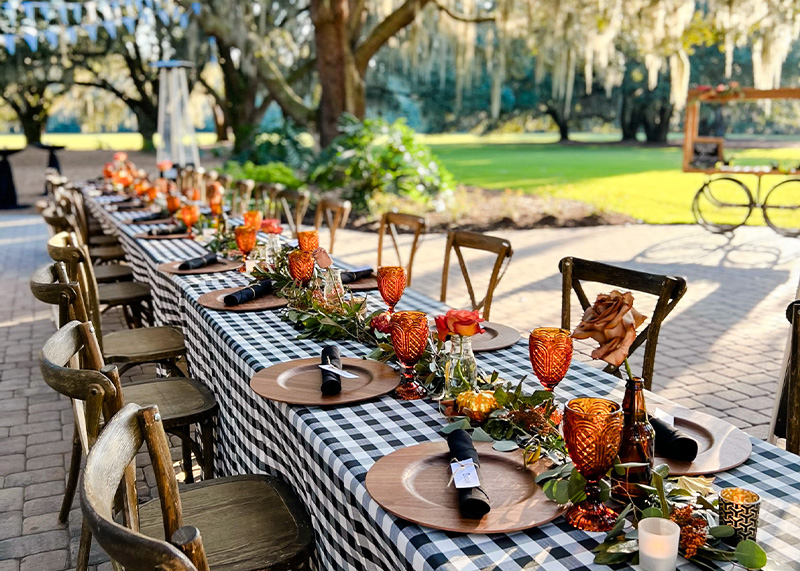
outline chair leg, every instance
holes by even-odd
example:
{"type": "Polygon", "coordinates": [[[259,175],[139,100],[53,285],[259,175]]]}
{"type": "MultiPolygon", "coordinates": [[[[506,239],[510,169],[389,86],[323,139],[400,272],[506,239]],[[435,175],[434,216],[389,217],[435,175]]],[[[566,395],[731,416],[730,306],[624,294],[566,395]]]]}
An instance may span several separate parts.
{"type": "Polygon", "coordinates": [[[191,449],[187,439],[191,437],[189,427],[187,427],[185,432],[181,439],[181,445],[185,478],[185,483],[193,483],[194,481],[192,466],[192,458],[191,449]]]}
{"type": "Polygon", "coordinates": [[[206,480],[214,478],[214,425],[215,427],[214,416],[200,422],[200,428],[202,444],[203,468],[203,478],[206,480]]]}
{"type": "Polygon", "coordinates": [[[169,370],[170,376],[179,377],[185,377],[184,372],[179,368],[177,364],[176,359],[165,359],[157,362],[169,370]]]}
{"type": "Polygon", "coordinates": [[[77,485],[80,471],[82,454],[82,447],[77,427],[74,428],[72,453],[70,461],[69,473],[64,496],[59,516],[59,523],[67,523],[77,485]]]}
{"type": "Polygon", "coordinates": [[[76,567],[76,571],[87,571],[90,554],[92,536],[91,531],[86,521],[84,520],[81,527],[81,532],[77,562],[76,567]]]}

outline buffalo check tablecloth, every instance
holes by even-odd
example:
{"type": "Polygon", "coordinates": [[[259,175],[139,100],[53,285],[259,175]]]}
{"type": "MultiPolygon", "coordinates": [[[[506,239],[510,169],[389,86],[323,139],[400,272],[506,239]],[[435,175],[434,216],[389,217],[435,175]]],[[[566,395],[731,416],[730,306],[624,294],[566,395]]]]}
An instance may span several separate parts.
{"type": "MultiPolygon", "coordinates": [[[[320,355],[320,342],[296,339],[298,332],[280,318],[280,311],[238,313],[209,310],[196,303],[202,293],[248,283],[244,276],[235,272],[188,276],[166,275],[155,269],[162,262],[186,259],[205,252],[199,244],[188,240],[141,240],[133,237],[150,227],[124,223],[142,213],[107,210],[115,198],[94,196],[87,203],[107,232],[118,235],[137,279],[152,285],[157,323],[181,327],[186,337],[191,374],[209,386],[221,406],[217,427],[216,470],[218,474],[267,473],[277,475],[291,484],[310,512],[317,538],[317,568],[324,570],[515,570],[540,568],[550,570],[610,569],[593,565],[592,549],[603,536],[572,529],[563,519],[519,533],[486,535],[443,532],[412,524],[387,513],[370,497],[364,484],[367,471],[378,459],[399,448],[442,438],[440,431],[445,421],[430,400],[403,402],[388,396],[361,404],[336,408],[293,406],[267,400],[252,392],[248,382],[255,372],[276,363],[320,355]]],[[[753,454],[744,465],[716,476],[716,487],[741,486],[757,491],[762,501],[758,539],[767,551],[772,569],[800,569],[800,457],[753,438],[753,454]]],[[[623,388],[618,379],[576,361],[556,391],[561,401],[577,396],[609,396],[620,400],[623,388]]],[[[498,370],[505,379],[518,379],[530,373],[526,343],[522,340],[510,348],[476,355],[481,368],[498,370]]],[[[445,307],[409,288],[397,308],[441,313],[445,307]]],[[[369,349],[357,342],[338,342],[343,356],[363,357],[369,349]]],[[[679,569],[696,569],[695,565],[680,559],[679,569]]],[[[371,304],[382,304],[377,294],[371,294],[371,304]]],[[[531,379],[527,387],[532,390],[539,385],[531,379]]]]}

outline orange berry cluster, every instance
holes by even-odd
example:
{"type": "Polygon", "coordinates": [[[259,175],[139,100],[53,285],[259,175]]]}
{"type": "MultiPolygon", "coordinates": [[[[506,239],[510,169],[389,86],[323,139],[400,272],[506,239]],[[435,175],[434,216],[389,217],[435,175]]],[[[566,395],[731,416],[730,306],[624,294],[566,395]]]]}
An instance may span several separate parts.
{"type": "Polygon", "coordinates": [[[706,519],[701,516],[694,515],[691,505],[680,508],[673,508],[669,518],[680,526],[680,546],[684,551],[684,556],[689,559],[696,555],[698,548],[705,544],[707,537],[706,529],[708,525],[706,519]]]}

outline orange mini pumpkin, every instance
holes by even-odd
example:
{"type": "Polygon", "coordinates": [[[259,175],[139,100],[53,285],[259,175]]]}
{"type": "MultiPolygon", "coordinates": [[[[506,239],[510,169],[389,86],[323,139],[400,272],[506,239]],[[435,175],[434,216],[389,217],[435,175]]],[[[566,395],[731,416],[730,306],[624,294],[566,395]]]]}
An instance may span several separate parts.
{"type": "Polygon", "coordinates": [[[479,422],[483,422],[493,410],[500,408],[494,396],[494,391],[482,390],[484,391],[465,391],[459,394],[456,398],[456,404],[459,411],[474,421],[479,422]]]}

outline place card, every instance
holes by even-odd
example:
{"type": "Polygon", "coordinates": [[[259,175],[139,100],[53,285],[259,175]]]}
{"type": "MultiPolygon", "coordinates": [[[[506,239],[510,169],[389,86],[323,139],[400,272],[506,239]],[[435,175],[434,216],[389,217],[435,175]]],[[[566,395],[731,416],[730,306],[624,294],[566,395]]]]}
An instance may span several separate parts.
{"type": "Polygon", "coordinates": [[[452,474],[451,483],[452,481],[457,489],[480,487],[480,482],[474,461],[471,459],[464,459],[466,460],[450,462],[450,466],[452,474]]]}
{"type": "Polygon", "coordinates": [[[674,416],[663,410],[657,407],[653,415],[654,417],[671,426],[675,426],[675,420],[674,416]]]}
{"type": "Polygon", "coordinates": [[[319,367],[320,368],[338,375],[345,378],[354,379],[358,378],[358,375],[350,373],[338,368],[333,365],[329,364],[324,365],[320,364],[319,367]]]}

